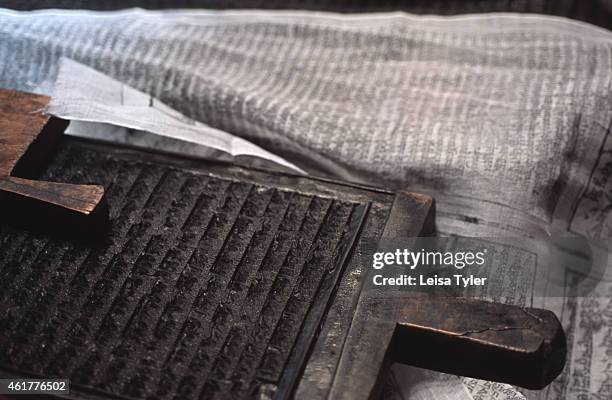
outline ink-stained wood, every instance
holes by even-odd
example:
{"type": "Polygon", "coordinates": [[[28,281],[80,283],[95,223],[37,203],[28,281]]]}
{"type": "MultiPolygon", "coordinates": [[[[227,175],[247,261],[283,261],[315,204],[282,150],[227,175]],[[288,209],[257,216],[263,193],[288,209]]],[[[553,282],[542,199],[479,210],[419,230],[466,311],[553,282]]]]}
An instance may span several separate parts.
{"type": "Polygon", "coordinates": [[[397,310],[398,316],[390,346],[390,354],[395,361],[449,373],[460,371],[461,375],[490,380],[497,380],[535,390],[544,388],[562,371],[565,362],[566,348],[564,333],[556,316],[550,311],[461,298],[422,298],[404,302],[397,310]]]}
{"type": "Polygon", "coordinates": [[[329,399],[354,399],[357,393],[367,393],[358,398],[379,398],[382,381],[392,363],[396,362],[452,374],[507,383],[535,390],[544,388],[561,373],[565,365],[566,345],[564,333],[559,321],[552,312],[540,309],[526,308],[472,299],[415,297],[397,299],[369,298],[360,303],[354,321],[329,399]]]}
{"type": "MultiPolygon", "coordinates": [[[[362,288],[355,310],[348,318],[351,327],[344,333],[330,328],[329,340],[320,339],[315,347],[320,352],[313,355],[296,393],[296,398],[355,399],[374,399],[380,397],[384,379],[391,365],[396,362],[453,374],[508,383],[531,389],[542,389],[558,376],[564,368],[566,353],[565,335],[557,317],[547,310],[520,307],[473,299],[429,297],[424,294],[409,293],[398,297],[362,288]],[[341,354],[339,361],[326,357],[323,348],[332,348],[341,354]],[[325,385],[320,384],[331,374],[333,378],[325,385]]],[[[433,235],[434,231],[435,204],[430,197],[413,193],[396,196],[382,236],[388,239],[433,235]]],[[[340,291],[329,313],[342,313],[344,293],[340,291]]]]}
{"type": "Polygon", "coordinates": [[[111,225],[105,241],[78,243],[51,235],[40,236],[0,224],[0,270],[4,278],[0,283],[0,376],[16,370],[22,375],[64,376],[70,379],[71,395],[77,398],[225,399],[230,398],[291,398],[321,327],[330,304],[335,302],[338,283],[346,274],[354,275],[352,252],[361,236],[378,237],[382,231],[392,206],[393,193],[336,182],[192,160],[66,137],[41,177],[73,182],[86,170],[88,182],[101,182],[107,191],[111,225]],[[279,390],[280,381],[290,389],[286,392],[279,390]]]}
{"type": "Polygon", "coordinates": [[[0,269],[4,278],[0,283],[0,373],[71,379],[71,393],[80,398],[149,398],[368,399],[378,397],[382,377],[394,361],[451,373],[511,383],[529,388],[542,388],[558,375],[564,366],[566,346],[560,323],[551,312],[468,299],[378,296],[362,287],[367,269],[355,254],[362,240],[430,235],[434,232],[434,203],[430,197],[412,193],[397,193],[345,183],[198,161],[75,139],[63,138],[56,154],[52,154],[66,123],[40,113],[49,98],[1,91],[0,114],[2,216],[30,221],[30,226],[56,224],[64,231],[90,230],[92,221],[106,221],[103,186],[75,184],[86,175],[88,181],[107,185],[111,228],[103,241],[81,243],[55,234],[32,235],[30,231],[0,223],[0,269]],[[44,180],[31,180],[41,169],[44,180]],[[53,177],[71,184],[47,181],[53,177]]]}
{"type": "Polygon", "coordinates": [[[104,198],[104,187],[96,185],[83,185],[38,181],[34,179],[44,166],[57,147],[67,125],[66,121],[44,114],[43,110],[50,100],[50,97],[0,89],[0,197],[3,219],[39,230],[53,230],[68,234],[82,234],[97,233],[104,230],[108,218],[104,198]]]}

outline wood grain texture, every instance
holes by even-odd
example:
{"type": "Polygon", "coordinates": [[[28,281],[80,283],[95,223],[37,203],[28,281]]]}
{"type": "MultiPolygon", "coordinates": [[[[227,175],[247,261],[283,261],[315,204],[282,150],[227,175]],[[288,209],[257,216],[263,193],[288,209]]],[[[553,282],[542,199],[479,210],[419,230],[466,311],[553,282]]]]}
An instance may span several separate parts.
{"type": "Polygon", "coordinates": [[[50,117],[43,114],[41,111],[48,103],[50,98],[45,96],[26,94],[8,90],[0,89],[0,144],[2,145],[0,155],[0,176],[10,176],[20,159],[27,151],[49,121],[50,117]]]}
{"type": "Polygon", "coordinates": [[[59,143],[68,122],[43,113],[44,108],[50,102],[50,97],[0,89],[0,197],[4,219],[39,229],[47,227],[61,228],[63,233],[70,234],[75,233],[80,234],[92,232],[98,233],[106,227],[108,214],[104,200],[104,187],[97,185],[79,185],[56,182],[46,182],[34,180],[59,143]]]}

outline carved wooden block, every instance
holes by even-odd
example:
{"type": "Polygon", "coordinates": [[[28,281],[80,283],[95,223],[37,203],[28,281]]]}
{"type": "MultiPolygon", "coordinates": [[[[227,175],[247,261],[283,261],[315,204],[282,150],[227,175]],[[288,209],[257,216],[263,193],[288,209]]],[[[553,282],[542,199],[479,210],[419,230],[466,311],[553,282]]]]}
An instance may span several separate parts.
{"type": "Polygon", "coordinates": [[[371,399],[379,395],[380,379],[394,361],[455,374],[506,382],[534,389],[543,388],[561,372],[565,361],[566,343],[560,323],[552,312],[469,299],[416,297],[376,297],[362,287],[366,267],[355,254],[362,239],[428,236],[434,232],[434,203],[430,197],[412,193],[399,193],[326,180],[199,161],[61,136],[67,122],[42,114],[47,97],[0,90],[0,225],[7,219],[29,227],[4,227],[0,232],[0,372],[4,378],[14,371],[31,376],[70,378],[72,394],[80,398],[182,398],[371,399]],[[103,241],[79,242],[49,234],[41,238],[27,231],[33,228],[79,236],[102,231],[109,219],[105,196],[111,204],[112,227],[103,241]],[[71,180],[75,169],[89,180],[107,185],[107,194],[102,186],[32,180],[41,171],[60,180],[71,180]],[[60,150],[46,163],[61,140],[60,150]],[[42,256],[21,257],[22,252],[42,256]]]}

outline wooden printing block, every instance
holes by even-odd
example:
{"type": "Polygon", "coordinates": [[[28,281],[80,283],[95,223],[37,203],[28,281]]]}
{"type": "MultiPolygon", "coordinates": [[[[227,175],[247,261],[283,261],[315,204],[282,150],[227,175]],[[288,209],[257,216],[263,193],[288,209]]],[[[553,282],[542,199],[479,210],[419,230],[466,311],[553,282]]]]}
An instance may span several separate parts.
{"type": "Polygon", "coordinates": [[[565,339],[558,319],[549,311],[466,299],[416,298],[373,298],[361,289],[367,267],[355,253],[364,241],[390,237],[411,237],[433,233],[434,204],[430,197],[319,179],[196,160],[62,136],[65,123],[40,112],[49,98],[0,90],[0,189],[2,193],[0,240],[0,372],[3,377],[53,377],[70,379],[71,398],[230,398],[367,399],[379,395],[380,378],[394,361],[451,373],[505,382],[533,389],[543,388],[561,372],[565,361],[565,339]],[[75,240],[71,233],[103,232],[103,236],[87,241],[75,240]]]}

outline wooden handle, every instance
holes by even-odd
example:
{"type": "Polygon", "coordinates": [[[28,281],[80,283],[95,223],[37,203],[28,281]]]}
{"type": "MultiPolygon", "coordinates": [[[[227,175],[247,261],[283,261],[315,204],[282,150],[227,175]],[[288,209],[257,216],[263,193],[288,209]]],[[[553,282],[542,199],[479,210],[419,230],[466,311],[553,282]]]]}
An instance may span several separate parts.
{"type": "Polygon", "coordinates": [[[63,120],[44,114],[43,110],[50,101],[50,97],[0,89],[0,211],[2,219],[38,230],[53,230],[70,235],[97,234],[105,230],[108,222],[108,213],[104,198],[104,187],[97,185],[80,185],[34,180],[56,148],[68,123],[63,120]]]}
{"type": "Polygon", "coordinates": [[[445,299],[421,299],[404,305],[390,345],[390,354],[394,361],[444,372],[509,383],[530,389],[542,389],[558,376],[565,364],[566,350],[565,337],[560,323],[554,314],[548,310],[518,307],[483,301],[457,298],[445,299]]]}

